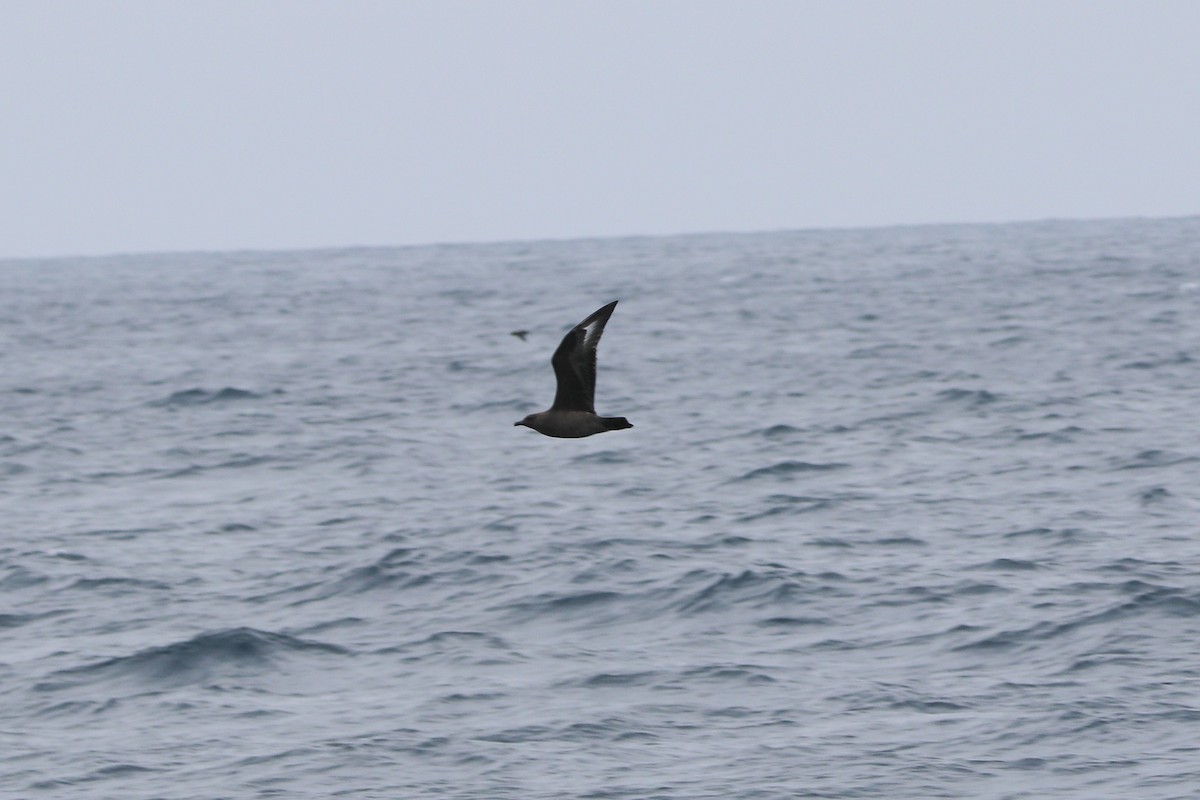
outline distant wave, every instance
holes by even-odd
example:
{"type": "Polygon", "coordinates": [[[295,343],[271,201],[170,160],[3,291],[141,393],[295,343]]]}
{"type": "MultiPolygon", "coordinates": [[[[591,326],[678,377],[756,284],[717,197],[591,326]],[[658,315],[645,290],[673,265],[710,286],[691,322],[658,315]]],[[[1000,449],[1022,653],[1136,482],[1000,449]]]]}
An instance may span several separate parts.
{"type": "Polygon", "coordinates": [[[787,424],[776,424],[766,428],[757,430],[752,432],[752,435],[761,436],[768,439],[786,438],[803,432],[800,429],[787,424]]]}
{"type": "Polygon", "coordinates": [[[1082,614],[1063,622],[1042,621],[1026,627],[1000,631],[957,648],[964,650],[1020,648],[1067,635],[1086,627],[1156,613],[1182,617],[1200,617],[1200,595],[1189,596],[1176,589],[1161,587],[1156,587],[1140,593],[1131,600],[1119,603],[1101,611],[1082,614]]]}
{"type": "Polygon", "coordinates": [[[225,387],[215,392],[198,388],[177,391],[165,398],[150,402],[149,406],[173,408],[262,399],[265,395],[233,387],[225,387]]]}
{"type": "Polygon", "coordinates": [[[621,464],[630,463],[634,460],[630,453],[622,451],[609,450],[607,451],[599,451],[578,456],[572,459],[572,462],[578,464],[621,464]]]}
{"type": "Polygon", "coordinates": [[[1152,449],[1139,452],[1131,458],[1114,459],[1114,468],[1118,470],[1125,470],[1155,468],[1172,466],[1200,461],[1200,456],[1188,455],[1156,449],[1152,449]]]}
{"type": "Polygon", "coordinates": [[[686,618],[737,611],[766,611],[765,620],[794,619],[797,607],[840,592],[837,585],[845,579],[836,573],[823,573],[816,575],[781,569],[747,569],[739,572],[720,572],[709,570],[693,570],[673,581],[671,587],[658,587],[642,592],[607,589],[552,592],[543,592],[519,601],[506,604],[508,611],[519,621],[538,619],[578,622],[585,619],[591,624],[609,624],[621,621],[633,621],[672,612],[686,618]]]}
{"type": "Polygon", "coordinates": [[[765,509],[738,517],[738,522],[750,522],[782,516],[791,516],[829,510],[850,501],[865,499],[863,495],[842,494],[829,496],[812,496],[780,494],[773,494],[763,499],[765,509]]]}
{"type": "Polygon", "coordinates": [[[20,614],[0,613],[0,629],[18,627],[30,621],[35,616],[28,614],[20,614]]]}
{"type": "Polygon", "coordinates": [[[1194,363],[1194,360],[1188,353],[1180,351],[1171,356],[1139,360],[1123,364],[1120,369],[1133,370],[1153,370],[1165,366],[1188,365],[1194,363]]]}
{"type": "Polygon", "coordinates": [[[941,400],[950,403],[960,404],[972,408],[980,407],[992,404],[999,400],[1000,396],[986,390],[976,390],[956,388],[939,391],[936,396],[941,400]]]}
{"type": "Polygon", "coordinates": [[[59,671],[55,680],[42,684],[41,689],[52,690],[92,683],[129,680],[154,686],[176,686],[203,682],[245,673],[271,671],[284,659],[295,656],[345,655],[349,651],[337,646],[251,628],[242,627],[203,634],[180,642],[140,651],[131,655],[113,658],[93,664],[59,671]]]}
{"type": "Polygon", "coordinates": [[[844,463],[816,463],[791,460],[787,460],[773,465],[752,470],[734,480],[741,481],[751,481],[766,478],[787,479],[799,474],[825,472],[847,468],[851,465],[844,463]]]}
{"type": "Polygon", "coordinates": [[[527,660],[518,653],[508,641],[494,634],[467,630],[448,630],[435,633],[415,641],[378,649],[375,654],[399,655],[407,664],[416,662],[438,664],[479,665],[495,665],[517,663],[527,660]]]}

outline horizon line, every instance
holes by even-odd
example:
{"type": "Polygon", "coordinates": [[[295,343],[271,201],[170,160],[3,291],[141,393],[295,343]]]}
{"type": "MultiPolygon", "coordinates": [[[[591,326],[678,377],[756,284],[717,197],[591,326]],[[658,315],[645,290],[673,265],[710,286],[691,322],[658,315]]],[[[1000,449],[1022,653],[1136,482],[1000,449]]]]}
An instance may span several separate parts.
{"type": "Polygon", "coordinates": [[[102,260],[118,258],[170,257],[192,255],[237,255],[311,253],[338,251],[392,250],[513,245],[564,244],[586,242],[770,235],[774,234],[837,233],[933,228],[997,227],[1065,223],[1180,221],[1200,218],[1198,213],[1156,216],[1150,215],[1129,215],[1094,217],[1059,216],[991,221],[962,221],[845,225],[806,226],[790,228],[733,229],[677,232],[547,236],[526,238],[488,238],[381,244],[338,244],[271,247],[267,246],[233,246],[229,247],[161,249],[67,253],[51,255],[0,255],[0,263],[31,262],[70,260],[102,260]]]}

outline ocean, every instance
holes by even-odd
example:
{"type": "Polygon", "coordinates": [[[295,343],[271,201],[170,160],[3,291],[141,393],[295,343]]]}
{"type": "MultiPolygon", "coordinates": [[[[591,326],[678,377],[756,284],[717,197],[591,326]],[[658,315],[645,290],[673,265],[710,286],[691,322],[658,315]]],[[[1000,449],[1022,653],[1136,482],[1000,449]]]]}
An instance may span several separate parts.
{"type": "Polygon", "coordinates": [[[203,253],[0,261],[0,797],[136,800],[251,798],[709,799],[858,798],[1195,798],[1200,774],[1200,218],[942,226],[286,252],[203,253]],[[550,439],[512,423],[549,405],[555,390],[549,358],[567,328],[619,298],[600,347],[596,408],[636,427],[577,440],[550,439]]]}

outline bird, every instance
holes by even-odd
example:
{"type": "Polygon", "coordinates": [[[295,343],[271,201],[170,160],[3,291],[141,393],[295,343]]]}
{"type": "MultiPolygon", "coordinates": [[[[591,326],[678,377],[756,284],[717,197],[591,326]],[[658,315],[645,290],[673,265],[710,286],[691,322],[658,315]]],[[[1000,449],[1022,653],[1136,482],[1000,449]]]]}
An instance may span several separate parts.
{"type": "Polygon", "coordinates": [[[547,436],[559,438],[581,438],[604,432],[632,428],[632,424],[624,417],[602,417],[595,413],[594,402],[596,371],[597,346],[606,325],[618,302],[614,300],[596,311],[566,333],[550,360],[558,382],[554,403],[548,410],[528,415],[513,425],[528,427],[547,436]]]}

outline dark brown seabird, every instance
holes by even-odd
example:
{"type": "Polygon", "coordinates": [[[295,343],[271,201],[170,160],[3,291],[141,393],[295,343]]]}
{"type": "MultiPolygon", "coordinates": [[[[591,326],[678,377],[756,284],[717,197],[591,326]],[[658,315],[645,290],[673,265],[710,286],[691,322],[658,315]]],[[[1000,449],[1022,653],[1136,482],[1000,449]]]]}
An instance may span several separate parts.
{"type": "Polygon", "coordinates": [[[524,425],[547,436],[562,438],[580,438],[607,431],[631,428],[632,424],[624,417],[602,417],[595,414],[594,403],[597,347],[605,326],[619,301],[613,301],[592,314],[565,335],[552,357],[551,361],[557,380],[556,396],[550,410],[528,415],[514,426],[524,425]]]}

